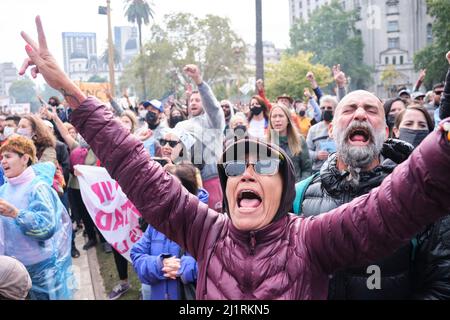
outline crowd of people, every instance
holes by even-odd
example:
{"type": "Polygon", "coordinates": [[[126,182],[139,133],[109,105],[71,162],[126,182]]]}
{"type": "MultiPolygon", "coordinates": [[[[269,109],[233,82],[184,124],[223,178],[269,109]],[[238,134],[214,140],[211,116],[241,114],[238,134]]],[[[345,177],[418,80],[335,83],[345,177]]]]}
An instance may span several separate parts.
{"type": "Polygon", "coordinates": [[[40,17],[36,19],[39,41],[35,42],[24,32],[27,57],[20,74],[30,68],[33,77],[40,73],[50,86],[60,91],[65,100],[63,105],[56,96],[43,103],[39,114],[3,116],[0,120],[1,156],[0,219],[0,299],[72,299],[76,285],[71,269],[72,260],[81,256],[74,240],[76,232],[84,230],[87,240],[82,250],[89,250],[101,242],[106,253],[112,252],[120,281],[109,294],[109,299],[118,299],[129,290],[128,260],[107,242],[91,217],[81,195],[77,165],[104,167],[140,212],[143,237],[130,249],[131,262],[142,284],[142,300],[185,299],[450,299],[450,197],[447,185],[450,162],[450,148],[446,118],[450,117],[450,70],[444,83],[436,84],[430,93],[419,92],[426,73],[423,69],[413,91],[401,87],[396,98],[383,100],[366,91],[347,92],[347,77],[339,65],[332,67],[336,88],[331,95],[324,95],[312,72],[303,75],[312,85],[304,90],[304,97],[296,100],[285,93],[272,102],[267,98],[263,80],[257,80],[254,96],[245,104],[224,100],[219,102],[196,65],[187,65],[183,70],[199,90],[187,90],[185,98],[163,103],[156,99],[143,100],[135,106],[126,94],[127,107],[121,106],[109,92],[109,107],[92,97],[86,97],[61,70],[48,49],[40,17]],[[369,286],[374,265],[381,271],[373,286],[369,286]]]}

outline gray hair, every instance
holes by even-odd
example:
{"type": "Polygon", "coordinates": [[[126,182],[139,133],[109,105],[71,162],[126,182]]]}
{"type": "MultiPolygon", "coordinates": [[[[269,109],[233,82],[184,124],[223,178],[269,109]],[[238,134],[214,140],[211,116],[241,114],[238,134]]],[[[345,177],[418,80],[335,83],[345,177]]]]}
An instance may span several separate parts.
{"type": "Polygon", "coordinates": [[[324,105],[323,104],[323,103],[328,102],[332,103],[334,109],[336,109],[337,105],[338,105],[338,101],[336,97],[329,95],[324,95],[320,100],[320,106],[324,105]]]}

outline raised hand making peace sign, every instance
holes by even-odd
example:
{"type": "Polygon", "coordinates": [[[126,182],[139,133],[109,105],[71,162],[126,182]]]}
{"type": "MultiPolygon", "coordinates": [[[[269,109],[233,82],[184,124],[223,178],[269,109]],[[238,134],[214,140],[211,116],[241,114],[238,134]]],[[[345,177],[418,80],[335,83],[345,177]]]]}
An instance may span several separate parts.
{"type": "Polygon", "coordinates": [[[46,82],[53,88],[61,92],[72,108],[76,108],[87,98],[82,92],[68,77],[62,70],[48,49],[46,38],[40,17],[36,16],[36,24],[38,36],[38,44],[25,32],[21,32],[21,35],[27,43],[25,49],[28,57],[24,62],[19,72],[20,75],[24,75],[29,68],[31,68],[31,74],[33,78],[36,78],[39,73],[43,76],[46,82]]]}

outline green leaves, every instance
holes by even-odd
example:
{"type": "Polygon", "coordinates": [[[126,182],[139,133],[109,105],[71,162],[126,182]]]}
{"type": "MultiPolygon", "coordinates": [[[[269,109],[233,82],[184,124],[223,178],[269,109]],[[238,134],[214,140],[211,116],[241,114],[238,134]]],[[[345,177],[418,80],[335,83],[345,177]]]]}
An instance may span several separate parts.
{"type": "Polygon", "coordinates": [[[427,68],[427,72],[424,84],[427,89],[431,89],[434,84],[439,82],[444,81],[446,73],[448,69],[448,63],[445,57],[446,53],[450,50],[450,22],[449,18],[450,12],[449,0],[427,0],[428,13],[435,18],[432,29],[433,33],[433,43],[416,53],[414,57],[414,63],[416,70],[427,68]]]}
{"type": "Polygon", "coordinates": [[[148,93],[151,97],[160,98],[170,92],[177,92],[181,94],[184,90],[185,79],[182,73],[183,67],[187,64],[197,64],[201,70],[205,81],[214,86],[224,84],[233,75],[239,75],[243,78],[246,74],[245,65],[246,50],[244,41],[232,30],[228,19],[208,14],[203,20],[188,13],[177,13],[164,16],[162,25],[153,25],[151,29],[151,39],[145,44],[143,55],[128,66],[122,81],[123,85],[131,84],[138,88],[142,85],[142,81],[137,77],[142,71],[142,65],[146,66],[146,74],[149,80],[147,84],[148,93]]]}
{"type": "Polygon", "coordinates": [[[283,55],[280,63],[268,66],[266,82],[266,87],[267,93],[270,99],[274,99],[281,94],[287,93],[291,95],[295,98],[303,97],[304,88],[310,88],[310,82],[306,79],[306,75],[310,70],[314,73],[319,85],[323,87],[331,83],[333,80],[331,76],[331,70],[326,66],[319,64],[314,64],[310,61],[314,58],[312,53],[299,52],[296,56],[283,55]]]}
{"type": "Polygon", "coordinates": [[[334,1],[329,5],[325,5],[313,12],[308,23],[301,20],[294,24],[290,32],[291,43],[291,47],[288,52],[295,55],[300,50],[314,53],[312,60],[313,63],[320,63],[330,67],[337,64],[341,64],[341,68],[347,75],[351,77],[351,87],[354,89],[361,89],[366,87],[371,82],[370,67],[363,63],[363,42],[355,27],[357,19],[356,11],[350,12],[345,11],[338,2],[334,1]]]}

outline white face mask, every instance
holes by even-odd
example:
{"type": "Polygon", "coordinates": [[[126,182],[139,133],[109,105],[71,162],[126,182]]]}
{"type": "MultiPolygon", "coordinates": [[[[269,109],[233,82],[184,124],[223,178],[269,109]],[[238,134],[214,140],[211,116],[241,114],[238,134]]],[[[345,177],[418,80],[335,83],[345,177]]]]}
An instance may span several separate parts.
{"type": "Polygon", "coordinates": [[[30,129],[20,128],[18,129],[17,130],[17,134],[21,135],[22,136],[26,137],[30,139],[33,137],[33,134],[30,129]]]}
{"type": "Polygon", "coordinates": [[[5,138],[7,138],[14,134],[15,132],[15,128],[11,127],[5,127],[3,133],[5,138]]]}
{"type": "Polygon", "coordinates": [[[143,119],[145,119],[148,112],[147,110],[140,110],[139,113],[139,117],[143,119]]]}

